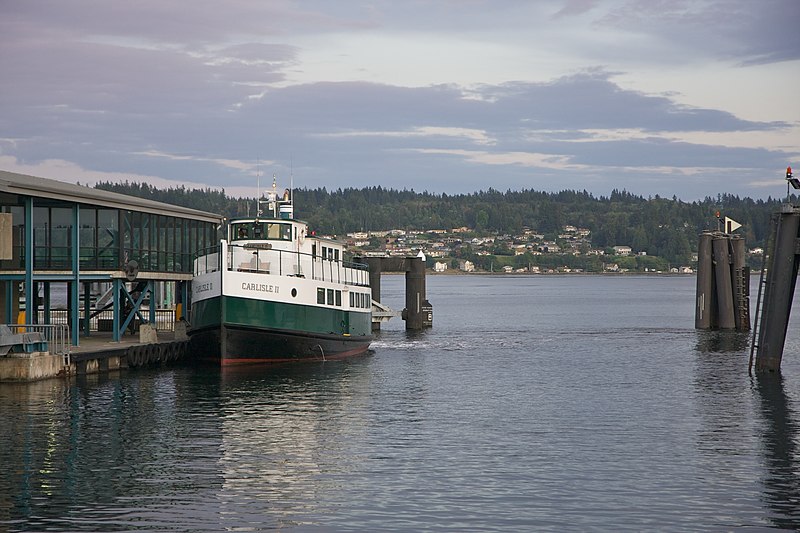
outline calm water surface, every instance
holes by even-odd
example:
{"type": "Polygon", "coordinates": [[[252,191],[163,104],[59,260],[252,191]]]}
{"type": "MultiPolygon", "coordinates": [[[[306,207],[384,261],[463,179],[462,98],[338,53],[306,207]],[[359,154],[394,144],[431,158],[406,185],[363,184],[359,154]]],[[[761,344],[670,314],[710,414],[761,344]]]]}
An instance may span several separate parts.
{"type": "MultiPolygon", "coordinates": [[[[743,530],[800,529],[800,338],[797,321],[791,320],[781,377],[754,379],[747,377],[748,335],[694,331],[694,277],[482,276],[441,276],[428,278],[428,294],[435,311],[433,330],[407,335],[399,319],[384,328],[368,356],[345,361],[232,372],[211,368],[163,368],[24,385],[0,384],[0,531],[259,531],[263,530],[316,531],[743,530]]],[[[383,300],[398,310],[403,306],[403,277],[384,276],[383,300]]]]}

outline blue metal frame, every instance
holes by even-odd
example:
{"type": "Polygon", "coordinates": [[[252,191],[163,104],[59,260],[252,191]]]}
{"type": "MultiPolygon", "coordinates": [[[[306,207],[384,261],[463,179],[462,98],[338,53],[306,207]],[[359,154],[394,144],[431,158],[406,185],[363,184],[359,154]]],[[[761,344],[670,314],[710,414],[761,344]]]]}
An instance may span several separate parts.
{"type": "Polygon", "coordinates": [[[134,299],[124,283],[119,280],[115,279],[114,332],[114,340],[119,341],[127,328],[137,315],[143,324],[147,322],[155,323],[155,308],[153,304],[153,280],[147,280],[144,288],[137,299],[134,299]],[[132,308],[130,312],[123,322],[119,325],[119,320],[121,316],[120,302],[118,300],[121,292],[124,295],[125,301],[131,304],[132,308]],[[149,320],[146,320],[140,312],[141,305],[149,293],[152,301],[151,302],[149,313],[149,320]]]}
{"type": "Polygon", "coordinates": [[[34,265],[33,238],[33,197],[25,197],[25,275],[24,279],[26,304],[25,323],[32,324],[33,313],[30,312],[30,307],[33,301],[33,269],[34,265]]]}
{"type": "Polygon", "coordinates": [[[113,309],[112,332],[113,341],[119,342],[121,338],[120,331],[120,293],[124,285],[119,278],[113,278],[113,309]]]}
{"type": "Polygon", "coordinates": [[[80,326],[80,306],[79,302],[80,296],[80,249],[79,234],[80,208],[78,204],[73,205],[72,222],[72,261],[73,273],[70,307],[70,312],[72,316],[71,327],[72,345],[79,346],[80,326]]]}
{"type": "Polygon", "coordinates": [[[44,314],[43,321],[44,319],[44,324],[51,324],[51,315],[50,311],[51,303],[51,291],[50,282],[43,282],[43,296],[44,300],[43,304],[44,314]]]}
{"type": "Polygon", "coordinates": [[[89,337],[91,334],[90,322],[91,316],[91,287],[89,283],[83,282],[84,294],[84,308],[83,331],[84,336],[89,337]]]}

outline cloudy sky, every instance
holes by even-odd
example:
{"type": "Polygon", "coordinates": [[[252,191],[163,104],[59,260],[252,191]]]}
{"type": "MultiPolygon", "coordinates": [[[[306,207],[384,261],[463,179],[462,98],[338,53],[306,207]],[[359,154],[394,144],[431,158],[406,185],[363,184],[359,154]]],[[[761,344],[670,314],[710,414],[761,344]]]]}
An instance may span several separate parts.
{"type": "Polygon", "coordinates": [[[224,187],[230,194],[254,196],[258,174],[268,183],[274,173],[283,187],[293,173],[295,186],[332,188],[374,186],[456,193],[488,189],[583,190],[606,196],[613,189],[692,200],[722,192],[753,197],[781,196],[785,192],[784,171],[788,164],[800,165],[800,5],[799,0],[224,0],[0,0],[0,169],[80,183],[125,179],[155,184],[224,187]]]}

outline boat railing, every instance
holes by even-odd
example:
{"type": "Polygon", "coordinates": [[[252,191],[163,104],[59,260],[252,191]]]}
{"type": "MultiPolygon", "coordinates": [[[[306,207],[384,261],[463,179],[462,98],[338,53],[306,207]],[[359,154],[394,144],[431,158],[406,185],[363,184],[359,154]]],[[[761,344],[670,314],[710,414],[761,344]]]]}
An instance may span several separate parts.
{"type": "Polygon", "coordinates": [[[215,272],[221,270],[220,259],[221,256],[220,251],[221,244],[217,244],[197,251],[193,261],[193,272],[195,276],[215,272]]]}
{"type": "Polygon", "coordinates": [[[246,243],[242,244],[226,244],[221,254],[219,245],[199,251],[194,263],[195,276],[224,269],[231,271],[291,276],[364,287],[369,287],[369,278],[368,265],[334,258],[324,258],[319,255],[270,247],[270,243],[246,243]],[[221,257],[225,257],[225,266],[221,266],[221,257]]]}

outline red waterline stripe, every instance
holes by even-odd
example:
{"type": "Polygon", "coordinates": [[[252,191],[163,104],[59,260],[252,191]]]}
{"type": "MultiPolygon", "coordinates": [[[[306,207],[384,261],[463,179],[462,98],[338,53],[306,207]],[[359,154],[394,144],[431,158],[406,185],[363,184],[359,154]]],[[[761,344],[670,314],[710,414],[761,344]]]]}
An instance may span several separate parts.
{"type": "MultiPolygon", "coordinates": [[[[293,362],[318,361],[323,359],[321,354],[317,357],[291,358],[225,358],[221,360],[221,366],[232,366],[246,364],[273,364],[293,362]]],[[[366,347],[324,356],[326,360],[332,360],[339,359],[364,353],[368,350],[368,345],[366,347]]]]}

